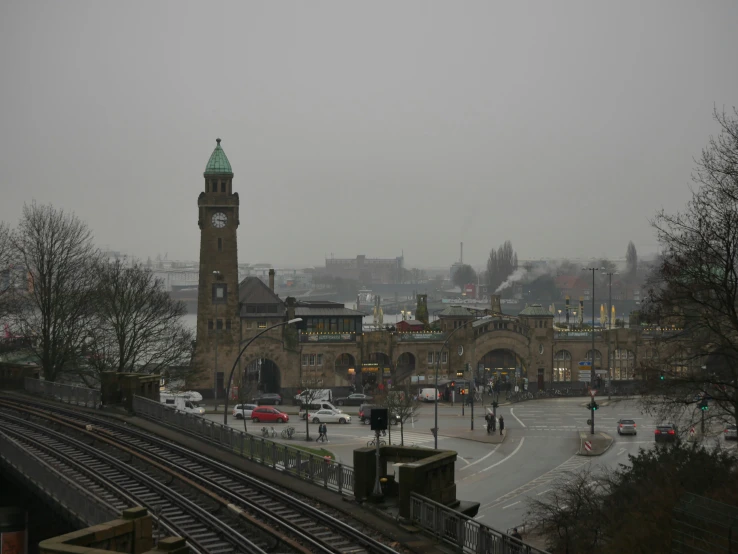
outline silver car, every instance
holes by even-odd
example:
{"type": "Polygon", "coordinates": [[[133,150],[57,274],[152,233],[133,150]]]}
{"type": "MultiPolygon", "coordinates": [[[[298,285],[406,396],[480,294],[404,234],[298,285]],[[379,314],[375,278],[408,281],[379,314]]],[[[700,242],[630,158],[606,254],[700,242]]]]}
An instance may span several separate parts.
{"type": "Polygon", "coordinates": [[[727,440],[731,439],[734,440],[738,439],[738,432],[737,428],[735,424],[728,424],[725,429],[724,432],[724,438],[727,440]]]}
{"type": "Polygon", "coordinates": [[[618,427],[617,431],[619,435],[637,435],[637,426],[634,420],[630,419],[620,419],[618,422],[618,427]]]}

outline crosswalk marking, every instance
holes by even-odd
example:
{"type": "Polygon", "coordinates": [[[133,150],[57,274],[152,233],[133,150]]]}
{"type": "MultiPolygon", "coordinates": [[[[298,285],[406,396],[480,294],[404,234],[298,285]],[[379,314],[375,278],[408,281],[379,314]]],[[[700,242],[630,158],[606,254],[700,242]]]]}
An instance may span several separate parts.
{"type": "MultiPolygon", "coordinates": [[[[405,445],[409,445],[425,443],[434,441],[434,438],[432,434],[427,434],[408,432],[404,432],[404,441],[405,445]]],[[[401,443],[401,436],[399,431],[394,431],[392,434],[391,444],[398,445],[401,443]]],[[[381,436],[380,440],[390,445],[389,434],[386,436],[381,436]]],[[[370,435],[361,439],[366,442],[372,441],[375,437],[374,435],[370,435]]],[[[438,436],[439,442],[444,437],[438,436]]]]}

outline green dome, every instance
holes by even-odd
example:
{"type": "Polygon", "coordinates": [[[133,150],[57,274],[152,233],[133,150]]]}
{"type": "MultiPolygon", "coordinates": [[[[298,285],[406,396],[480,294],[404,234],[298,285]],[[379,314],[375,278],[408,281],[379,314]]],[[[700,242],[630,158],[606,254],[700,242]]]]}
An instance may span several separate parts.
{"type": "Polygon", "coordinates": [[[205,170],[205,174],[233,174],[232,169],[227,157],[220,145],[221,138],[216,139],[217,144],[209,160],[205,170]]]}

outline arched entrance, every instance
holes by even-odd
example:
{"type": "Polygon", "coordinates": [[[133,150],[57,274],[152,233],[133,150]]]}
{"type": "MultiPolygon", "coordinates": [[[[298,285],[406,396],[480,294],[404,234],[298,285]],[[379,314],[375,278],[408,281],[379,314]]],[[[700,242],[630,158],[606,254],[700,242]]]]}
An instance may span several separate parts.
{"type": "Polygon", "coordinates": [[[280,393],[281,389],[281,374],[279,368],[275,362],[267,358],[257,358],[249,363],[246,367],[246,372],[247,380],[255,380],[257,384],[257,388],[258,392],[273,393],[280,393]]]}
{"type": "Polygon", "coordinates": [[[365,393],[372,393],[377,391],[381,385],[383,387],[385,382],[391,378],[391,359],[385,354],[381,352],[375,352],[368,355],[366,359],[362,362],[362,382],[365,393]]]}
{"type": "Polygon", "coordinates": [[[336,385],[353,386],[356,384],[356,360],[350,353],[343,353],[336,358],[334,364],[334,370],[336,377],[336,385]]]}
{"type": "Polygon", "coordinates": [[[524,376],[527,373],[522,360],[513,350],[501,348],[490,350],[480,358],[477,365],[477,377],[482,380],[485,384],[491,380],[495,382],[499,381],[504,384],[507,383],[514,383],[516,378],[524,376]]]}
{"type": "Polygon", "coordinates": [[[396,363],[394,375],[394,382],[398,384],[409,379],[414,374],[416,366],[416,359],[415,355],[409,352],[401,354],[396,363]]]}

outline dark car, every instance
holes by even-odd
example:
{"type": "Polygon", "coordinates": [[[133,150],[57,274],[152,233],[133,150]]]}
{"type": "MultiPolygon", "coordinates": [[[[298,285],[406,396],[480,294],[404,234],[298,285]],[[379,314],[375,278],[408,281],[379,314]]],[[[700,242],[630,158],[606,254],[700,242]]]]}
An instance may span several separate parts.
{"type": "Polygon", "coordinates": [[[278,405],[282,404],[282,399],[281,395],[274,393],[264,393],[253,399],[253,403],[260,405],[278,405]]]}
{"type": "Polygon", "coordinates": [[[355,393],[346,397],[334,399],[337,406],[351,405],[356,406],[360,406],[363,404],[371,402],[373,399],[373,397],[363,394],[359,393],[355,393]]]}
{"type": "MultiPolygon", "coordinates": [[[[361,423],[366,424],[370,423],[371,414],[371,410],[375,408],[381,408],[381,406],[374,405],[370,404],[362,404],[359,411],[359,419],[361,423]]],[[[395,425],[399,423],[400,419],[396,414],[390,414],[389,421],[390,424],[395,425]]]]}
{"type": "Polygon", "coordinates": [[[661,424],[656,427],[655,432],[655,442],[675,442],[677,438],[677,431],[675,425],[671,424],[661,424]]]}

